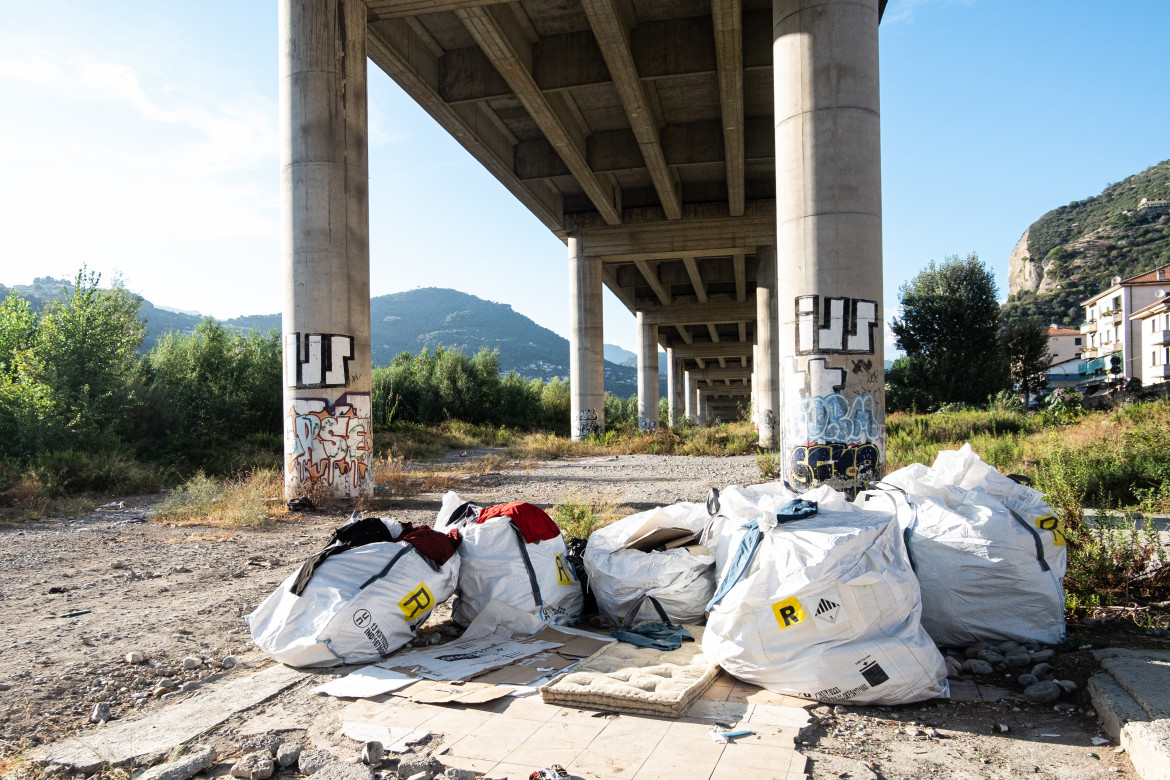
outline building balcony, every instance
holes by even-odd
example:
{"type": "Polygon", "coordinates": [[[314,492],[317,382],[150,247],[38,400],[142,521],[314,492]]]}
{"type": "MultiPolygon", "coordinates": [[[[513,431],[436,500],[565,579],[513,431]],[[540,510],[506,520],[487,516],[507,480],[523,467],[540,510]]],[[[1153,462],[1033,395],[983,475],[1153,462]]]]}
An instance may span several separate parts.
{"type": "Polygon", "coordinates": [[[1151,335],[1151,344],[1158,345],[1170,344],[1170,330],[1161,330],[1151,335]]]}
{"type": "Polygon", "coordinates": [[[1114,325],[1120,325],[1123,321],[1123,315],[1122,311],[1118,310],[1112,313],[1112,321],[1114,325]]]}
{"type": "Polygon", "coordinates": [[[1144,378],[1147,382],[1152,379],[1155,380],[1161,380],[1170,379],[1170,365],[1160,365],[1156,366],[1146,366],[1144,373],[1144,378]]]}
{"type": "Polygon", "coordinates": [[[1121,351],[1123,347],[1123,342],[1119,339],[1102,343],[1098,349],[1098,354],[1102,356],[1121,351]]]}
{"type": "Polygon", "coordinates": [[[1097,323],[1094,319],[1093,321],[1088,321],[1084,323],[1080,326],[1080,333],[1085,334],[1092,333],[1097,331],[1097,323]]]}
{"type": "Polygon", "coordinates": [[[1089,360],[1098,357],[1098,349],[1094,347],[1089,347],[1081,350],[1080,356],[1082,360],[1089,360]]]}

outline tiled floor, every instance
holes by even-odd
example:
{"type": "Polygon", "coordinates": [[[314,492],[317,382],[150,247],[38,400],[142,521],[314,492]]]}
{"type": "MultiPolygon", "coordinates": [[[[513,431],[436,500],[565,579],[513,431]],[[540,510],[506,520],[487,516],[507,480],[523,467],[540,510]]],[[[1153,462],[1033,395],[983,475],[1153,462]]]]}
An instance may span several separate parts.
{"type": "Polygon", "coordinates": [[[426,730],[444,736],[436,755],[445,765],[474,770],[490,778],[525,780],[537,769],[559,763],[580,780],[733,780],[748,776],[762,780],[805,780],[805,758],[794,749],[794,739],[814,702],[783,696],[741,682],[723,674],[680,720],[631,715],[616,715],[544,704],[539,697],[507,698],[480,706],[424,705],[396,699],[380,704],[359,701],[342,713],[342,721],[364,721],[426,730]],[[714,723],[753,731],[727,745],[715,742],[709,734],[714,723]]]}

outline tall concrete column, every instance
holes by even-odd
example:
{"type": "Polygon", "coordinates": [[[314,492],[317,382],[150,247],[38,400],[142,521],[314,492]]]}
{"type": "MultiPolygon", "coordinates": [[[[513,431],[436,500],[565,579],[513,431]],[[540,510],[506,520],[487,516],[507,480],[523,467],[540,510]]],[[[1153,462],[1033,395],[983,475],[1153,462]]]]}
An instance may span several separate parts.
{"type": "Polygon", "coordinates": [[[696,407],[700,425],[706,426],[708,421],[709,413],[709,400],[707,391],[696,389],[696,407]]]}
{"type": "Polygon", "coordinates": [[[638,311],[636,315],[639,335],[639,350],[637,358],[638,386],[638,419],[640,431],[651,432],[657,429],[659,414],[659,377],[658,354],[658,326],[647,323],[643,312],[638,311]]]}
{"type": "Polygon", "coordinates": [[[885,450],[878,47],[878,0],[773,0],[777,239],[779,310],[782,452],[789,480],[799,491],[824,483],[843,490],[854,490],[884,473],[885,450]]]}
{"type": "Polygon", "coordinates": [[[285,491],[288,498],[306,494],[354,498],[372,495],[373,490],[367,150],[366,7],[362,0],[279,0],[278,23],[280,128],[282,144],[281,193],[284,302],[282,319],[285,435],[285,491]]]}
{"type": "Polygon", "coordinates": [[[571,434],[573,440],[581,440],[592,434],[601,434],[604,430],[604,388],[602,266],[600,258],[586,256],[583,240],[571,235],[568,239],[570,313],[570,350],[571,434]]]}
{"type": "Polygon", "coordinates": [[[678,425],[685,421],[685,389],[686,385],[683,368],[684,360],[680,358],[673,358],[672,371],[674,378],[674,387],[672,396],[673,402],[672,425],[678,425]]]}
{"type": "Polygon", "coordinates": [[[677,413],[676,390],[677,384],[675,360],[673,354],[673,348],[667,347],[666,352],[667,401],[668,405],[667,424],[672,427],[677,423],[677,413]]]}
{"type": "Polygon", "coordinates": [[[776,250],[775,246],[759,246],[757,250],[757,279],[756,296],[757,308],[756,331],[756,353],[753,367],[756,419],[759,426],[759,446],[763,449],[774,449],[777,445],[777,414],[779,407],[779,361],[777,353],[779,327],[777,301],[777,273],[776,250]]]}
{"type": "Polygon", "coordinates": [[[759,349],[758,344],[753,344],[752,349],[752,364],[750,405],[752,412],[752,422],[758,433],[760,422],[760,408],[758,398],[758,374],[757,367],[759,364],[759,349]]]}
{"type": "Polygon", "coordinates": [[[690,371],[684,371],[684,412],[686,420],[690,423],[698,419],[698,412],[696,404],[698,394],[697,385],[697,379],[695,379],[690,371]]]}

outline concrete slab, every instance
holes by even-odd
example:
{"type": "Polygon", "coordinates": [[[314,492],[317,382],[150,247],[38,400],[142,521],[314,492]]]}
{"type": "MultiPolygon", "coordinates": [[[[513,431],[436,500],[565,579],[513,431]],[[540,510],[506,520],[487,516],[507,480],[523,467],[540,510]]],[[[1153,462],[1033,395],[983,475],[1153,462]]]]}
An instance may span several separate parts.
{"type": "Polygon", "coordinates": [[[102,766],[119,766],[133,761],[141,764],[199,736],[238,712],[258,704],[299,682],[312,673],[277,665],[252,675],[211,688],[201,690],[198,694],[138,720],[116,722],[33,751],[29,757],[36,762],[69,766],[83,772],[91,772],[102,766]]]}
{"type": "Polygon", "coordinates": [[[1170,780],[1170,652],[1156,650],[1109,648],[1093,652],[1105,671],[1094,676],[1089,683],[1089,692],[1105,731],[1125,748],[1138,774],[1145,780],[1170,780]]]}

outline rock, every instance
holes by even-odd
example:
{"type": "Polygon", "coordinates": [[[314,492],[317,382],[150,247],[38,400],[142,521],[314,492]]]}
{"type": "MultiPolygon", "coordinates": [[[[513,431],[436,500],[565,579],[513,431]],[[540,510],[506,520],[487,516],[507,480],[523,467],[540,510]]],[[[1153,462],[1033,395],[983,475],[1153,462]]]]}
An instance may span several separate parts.
{"type": "Polygon", "coordinates": [[[1076,691],[1078,687],[1074,680],[1056,680],[1055,683],[1066,693],[1071,693],[1076,691]]]}
{"type": "Polygon", "coordinates": [[[380,766],[383,760],[384,754],[384,748],[382,743],[378,741],[367,741],[363,747],[361,759],[363,763],[372,767],[380,766]]]}
{"type": "Polygon", "coordinates": [[[1018,677],[1017,681],[1022,687],[1026,688],[1039,682],[1039,680],[1035,675],[1029,674],[1023,674],[1018,677]]]}
{"type": "Polygon", "coordinates": [[[924,732],[918,728],[912,726],[906,728],[905,732],[908,737],[914,737],[923,736],[924,732]]]}
{"type": "Polygon", "coordinates": [[[437,775],[441,775],[444,771],[443,765],[436,759],[429,756],[414,754],[407,754],[400,759],[397,769],[400,778],[410,778],[420,773],[425,774],[425,780],[430,780],[437,775]]]}
{"type": "Polygon", "coordinates": [[[1030,654],[1033,661],[1038,663],[1048,661],[1056,655],[1055,651],[1049,648],[1046,648],[1030,654]]]}
{"type": "Polygon", "coordinates": [[[443,776],[449,780],[476,780],[477,776],[475,772],[471,770],[457,768],[451,767],[452,768],[447,768],[443,776]]]}
{"type": "Polygon", "coordinates": [[[111,716],[111,711],[108,703],[97,703],[94,707],[89,720],[94,723],[104,723],[110,720],[111,716]]]}
{"type": "Polygon", "coordinates": [[[1032,701],[1045,704],[1052,703],[1058,700],[1063,692],[1062,688],[1054,682],[1050,681],[1042,681],[1028,687],[1024,691],[1024,696],[1032,701]]]}
{"type": "Polygon", "coordinates": [[[981,660],[993,665],[997,664],[1004,663],[1005,657],[997,651],[992,649],[986,649],[979,652],[976,656],[977,659],[981,660]]]}
{"type": "Polygon", "coordinates": [[[958,678],[962,671],[962,664],[956,659],[950,656],[946,656],[945,660],[947,668],[947,678],[958,678]]]}
{"type": "Polygon", "coordinates": [[[1006,656],[1017,650],[1022,649],[1020,644],[1012,640],[1008,640],[995,645],[996,649],[1002,654],[1006,656]]]}
{"type": "Polygon", "coordinates": [[[965,657],[969,659],[977,657],[979,653],[989,647],[986,642],[978,642],[968,647],[964,652],[965,657]]]}
{"type": "Polygon", "coordinates": [[[233,765],[230,771],[232,776],[249,780],[266,780],[273,775],[275,768],[271,755],[266,752],[255,752],[244,755],[233,765]]]}
{"type": "Polygon", "coordinates": [[[822,705],[815,707],[811,713],[819,718],[827,718],[833,716],[833,708],[827,705],[822,705]]]}
{"type": "Polygon", "coordinates": [[[203,660],[199,657],[194,655],[190,655],[183,658],[182,663],[182,668],[186,670],[193,670],[200,669],[203,665],[203,660]]]}
{"type": "Polygon", "coordinates": [[[1005,656],[1005,662],[1009,668],[1020,668],[1028,666],[1031,662],[1031,658],[1027,651],[1022,648],[1005,656]]]}
{"type": "MultiPolygon", "coordinates": [[[[818,777],[840,777],[852,780],[878,780],[878,776],[862,761],[851,758],[813,751],[808,751],[805,756],[812,761],[813,771],[812,776],[818,777]]],[[[758,772],[754,773],[744,772],[743,776],[747,777],[756,776],[765,776],[765,772],[758,772]]]]}
{"type": "Polygon", "coordinates": [[[974,658],[969,658],[962,665],[963,670],[975,674],[987,675],[993,673],[993,667],[986,661],[974,658]]]}
{"type": "Polygon", "coordinates": [[[253,736],[244,741],[241,745],[241,750],[245,752],[265,752],[269,755],[275,757],[279,748],[284,742],[283,738],[278,734],[270,732],[264,732],[253,736]]]}
{"type": "Polygon", "coordinates": [[[302,751],[299,756],[297,765],[299,772],[304,775],[311,775],[318,771],[327,764],[332,763],[334,759],[330,751],[323,749],[302,751]]]}
{"type": "Polygon", "coordinates": [[[170,762],[150,768],[138,776],[135,780],[185,780],[214,765],[217,757],[213,747],[205,745],[194,745],[186,756],[170,762]]]}
{"type": "Polygon", "coordinates": [[[175,681],[169,677],[162,677],[157,681],[156,686],[167,690],[173,689],[177,687],[175,681]]]}
{"type": "Polygon", "coordinates": [[[318,770],[313,776],[319,780],[374,780],[374,773],[371,768],[359,763],[350,763],[331,761],[318,770]]]}
{"type": "Polygon", "coordinates": [[[1031,674],[1032,674],[1041,679],[1053,673],[1053,667],[1047,663],[1039,663],[1033,667],[1031,674]]]}
{"type": "Polygon", "coordinates": [[[287,742],[278,746],[275,756],[276,763],[281,767],[287,767],[297,764],[299,758],[303,750],[303,746],[298,742],[287,742]]]}
{"type": "Polygon", "coordinates": [[[128,565],[126,561],[117,560],[110,563],[110,567],[115,570],[126,569],[128,565]]]}
{"type": "Polygon", "coordinates": [[[126,654],[125,661],[130,664],[135,665],[141,664],[145,662],[145,656],[141,652],[133,651],[126,654]]]}
{"type": "Polygon", "coordinates": [[[233,655],[226,655],[220,662],[220,667],[225,670],[230,669],[237,665],[238,661],[237,657],[233,655]]]}

